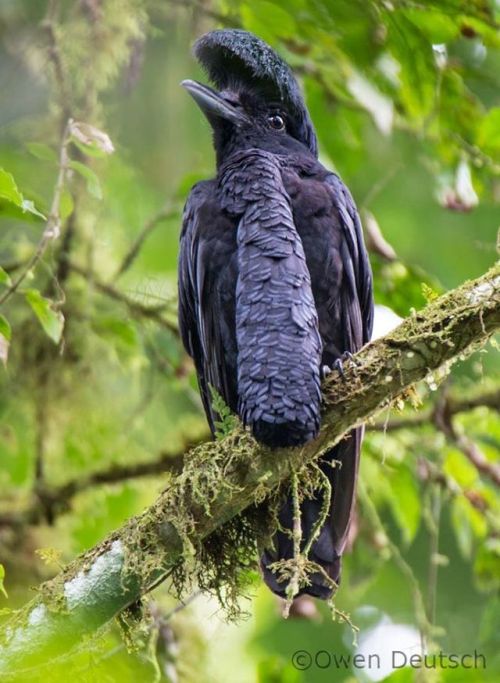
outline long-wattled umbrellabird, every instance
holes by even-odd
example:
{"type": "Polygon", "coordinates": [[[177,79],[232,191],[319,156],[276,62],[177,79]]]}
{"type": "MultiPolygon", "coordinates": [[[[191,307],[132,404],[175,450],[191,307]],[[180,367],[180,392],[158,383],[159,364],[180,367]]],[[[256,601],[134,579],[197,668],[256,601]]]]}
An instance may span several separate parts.
{"type": "MultiPolygon", "coordinates": [[[[355,352],[370,339],[373,314],[372,279],[358,214],[350,193],[339,177],[319,164],[315,131],[294,75],[286,63],[262,40],[243,30],[216,30],[201,37],[195,44],[194,53],[217,90],[188,79],[182,83],[211,124],[216,155],[217,177],[195,184],[185,206],[179,258],[179,321],[183,342],[195,364],[203,403],[212,431],[217,417],[213,408],[211,388],[215,389],[259,441],[271,447],[298,446],[316,437],[320,424],[320,381],[324,367],[333,367],[347,353],[355,352]]],[[[328,516],[311,548],[309,559],[320,565],[333,582],[339,581],[341,559],[352,515],[362,433],[360,427],[321,457],[320,467],[329,480],[333,491],[328,516]]],[[[266,583],[278,595],[285,596],[286,586],[269,566],[276,560],[293,558],[293,504],[291,493],[279,512],[280,530],[275,534],[273,546],[265,551],[260,561],[266,583]]],[[[320,514],[324,492],[319,490],[316,496],[301,503],[302,536],[306,544],[320,514]]],[[[326,599],[332,594],[332,583],[318,570],[300,592],[326,599]]]]}

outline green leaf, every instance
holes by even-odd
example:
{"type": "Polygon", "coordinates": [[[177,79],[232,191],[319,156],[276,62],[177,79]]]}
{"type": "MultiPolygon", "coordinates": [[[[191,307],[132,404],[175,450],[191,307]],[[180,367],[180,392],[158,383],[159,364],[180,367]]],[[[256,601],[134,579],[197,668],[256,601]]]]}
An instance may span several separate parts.
{"type": "Polygon", "coordinates": [[[461,452],[453,448],[447,449],[443,469],[444,473],[451,477],[463,488],[469,488],[473,487],[478,483],[479,477],[477,469],[472,464],[461,452]]]}
{"type": "Polygon", "coordinates": [[[500,107],[493,107],[481,121],[478,132],[477,141],[480,147],[485,151],[493,154],[500,153],[500,107]]]}
{"type": "Polygon", "coordinates": [[[19,190],[12,175],[0,167],[0,198],[2,198],[21,208],[24,212],[28,212],[44,219],[45,221],[46,218],[42,213],[37,210],[33,202],[33,201],[25,199],[19,190]]]}
{"type": "Polygon", "coordinates": [[[485,17],[486,21],[483,21],[481,18],[472,16],[470,13],[460,18],[462,19],[461,31],[463,35],[466,29],[475,33],[476,34],[481,36],[482,40],[486,47],[496,48],[500,47],[500,35],[498,29],[498,25],[491,25],[491,17],[485,17]]]}
{"type": "Polygon", "coordinates": [[[9,323],[5,317],[0,314],[0,361],[6,366],[8,358],[9,349],[11,337],[11,328],[9,323]]]}
{"type": "Polygon", "coordinates": [[[50,147],[46,143],[30,142],[26,146],[29,152],[36,158],[43,161],[48,161],[56,163],[58,161],[56,152],[50,147]]]}
{"type": "Polygon", "coordinates": [[[72,160],[69,164],[69,166],[83,177],[87,182],[87,190],[95,199],[101,200],[103,196],[99,180],[94,171],[84,164],[80,162],[72,160]]]}
{"type": "Polygon", "coordinates": [[[18,189],[13,176],[2,168],[0,168],[0,197],[22,208],[23,197],[18,189]]]}
{"type": "Polygon", "coordinates": [[[433,44],[448,43],[458,36],[460,28],[459,24],[450,15],[433,10],[426,10],[419,7],[417,8],[410,8],[403,11],[405,15],[433,44]]]}
{"type": "Polygon", "coordinates": [[[95,331],[102,336],[109,338],[114,342],[118,342],[123,345],[134,349],[138,347],[139,339],[137,331],[132,321],[106,316],[98,319],[94,326],[95,331]]]}
{"type": "Polygon", "coordinates": [[[439,298],[439,294],[431,287],[427,284],[427,283],[423,282],[421,283],[422,289],[422,293],[427,303],[430,303],[436,299],[439,298]]]}
{"type": "Polygon", "coordinates": [[[237,416],[232,413],[222,397],[212,385],[209,385],[209,388],[211,396],[211,404],[214,411],[219,416],[219,420],[215,421],[214,424],[216,431],[215,435],[217,439],[221,439],[230,434],[237,426],[238,420],[237,416]]]}
{"type": "MultiPolygon", "coordinates": [[[[441,82],[439,99],[440,105],[438,110],[439,126],[440,131],[453,130],[466,140],[476,140],[477,129],[484,115],[484,108],[480,101],[472,96],[464,81],[463,73],[447,68],[441,72],[441,82]]],[[[444,141],[440,148],[440,152],[448,167],[456,164],[457,158],[455,148],[444,141]]]]}
{"type": "Polygon", "coordinates": [[[35,206],[33,201],[25,199],[22,200],[21,208],[22,208],[24,212],[28,212],[41,218],[45,220],[46,220],[46,216],[44,214],[37,210],[35,206]]]}
{"type": "Polygon", "coordinates": [[[6,341],[10,341],[11,337],[11,329],[10,325],[7,320],[4,316],[0,314],[0,334],[1,334],[8,340],[6,341]]]}
{"type": "Polygon", "coordinates": [[[393,122],[393,104],[392,100],[383,94],[367,79],[361,74],[357,72],[353,72],[349,77],[347,81],[347,88],[352,95],[371,115],[376,125],[381,132],[386,135],[391,133],[393,122]]]}
{"type": "Polygon", "coordinates": [[[2,593],[8,599],[8,595],[6,591],[4,586],[5,572],[4,566],[0,563],[0,593],[2,593]]]}
{"type": "Polygon", "coordinates": [[[74,204],[72,196],[70,192],[66,188],[62,190],[59,206],[59,213],[62,222],[72,213],[74,208],[74,204]]]}
{"type": "Polygon", "coordinates": [[[11,279],[7,272],[0,266],[0,284],[10,287],[12,283],[11,279]]]}
{"type": "Polygon", "coordinates": [[[394,518],[400,529],[404,543],[409,544],[414,538],[419,528],[421,516],[421,498],[418,486],[416,482],[414,473],[407,467],[404,464],[398,468],[394,474],[388,478],[391,491],[389,501],[394,518]]]}
{"type": "Polygon", "coordinates": [[[62,313],[53,309],[53,302],[43,297],[38,290],[30,289],[25,292],[25,297],[46,333],[57,345],[60,342],[64,326],[64,317],[62,313]]]}
{"type": "Polygon", "coordinates": [[[486,522],[482,514],[471,505],[467,499],[461,496],[458,496],[452,500],[451,509],[451,519],[458,545],[463,556],[468,559],[471,558],[474,540],[483,538],[486,533],[486,522]]]}
{"type": "MultiPolygon", "coordinates": [[[[493,537],[489,537],[480,546],[475,560],[474,569],[478,582],[483,590],[492,592],[498,590],[500,583],[500,539],[493,537]]],[[[495,634],[497,638],[500,631],[496,630],[495,634]]]]}
{"type": "MultiPolygon", "coordinates": [[[[498,652],[500,648],[500,597],[497,593],[496,597],[492,595],[485,606],[482,616],[478,635],[481,646],[489,644],[496,648],[498,652]]],[[[500,563],[498,563],[496,575],[497,581],[497,585],[500,581],[500,563]]],[[[498,539],[488,539],[494,540],[494,544],[498,544],[498,539]]],[[[497,553],[498,560],[500,560],[500,553],[497,553]]],[[[489,545],[487,540],[484,546],[489,545]]],[[[478,560],[479,558],[480,552],[478,552],[478,560]]]]}
{"type": "Polygon", "coordinates": [[[292,38],[297,34],[297,28],[293,16],[277,4],[271,2],[263,1],[258,3],[246,4],[242,6],[241,13],[244,23],[246,29],[257,34],[264,39],[272,43],[276,41],[276,36],[292,38]]]}
{"type": "Polygon", "coordinates": [[[418,28],[404,16],[389,13],[385,15],[388,20],[389,34],[388,47],[401,66],[400,79],[400,97],[409,117],[420,123],[429,115],[435,103],[435,98],[437,79],[437,72],[431,43],[418,28]]]}

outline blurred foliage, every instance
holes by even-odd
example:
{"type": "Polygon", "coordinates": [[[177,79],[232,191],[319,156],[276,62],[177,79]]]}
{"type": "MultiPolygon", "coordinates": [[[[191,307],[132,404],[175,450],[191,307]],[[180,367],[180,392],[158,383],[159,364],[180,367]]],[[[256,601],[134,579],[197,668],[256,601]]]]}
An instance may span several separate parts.
{"type": "MultiPolygon", "coordinates": [[[[65,487],[97,473],[146,465],[208,434],[191,366],[183,354],[175,329],[176,261],[182,201],[193,182],[214,172],[208,127],[178,84],[185,77],[201,77],[188,48],[201,32],[222,25],[251,29],[278,49],[300,75],[319,138],[323,163],[341,172],[362,210],[371,212],[398,256],[392,259],[372,253],[377,301],[404,317],[424,305],[428,297],[483,272],[494,260],[500,190],[499,5],[485,0],[317,0],[202,2],[150,0],[4,0],[0,5],[0,306],[0,487],[0,608],[13,609],[29,597],[28,588],[58,569],[54,558],[70,559],[152,501],[167,479],[162,474],[85,487],[74,495],[61,495],[65,487]]],[[[430,642],[446,653],[484,652],[487,670],[445,669],[434,673],[433,681],[499,680],[500,499],[493,481],[471,464],[459,439],[446,436],[428,420],[417,427],[367,432],[361,475],[363,484],[352,552],[348,554],[337,603],[360,627],[360,648],[383,622],[423,629],[415,608],[415,584],[428,608],[430,642]]],[[[158,589],[140,650],[128,654],[116,628],[84,645],[74,654],[18,680],[67,680],[69,671],[77,681],[227,680],[272,682],[382,680],[383,671],[338,667],[300,671],[290,662],[294,650],[353,654],[350,626],[333,623],[323,605],[314,619],[281,620],[275,599],[256,582],[251,620],[237,626],[222,623],[211,602],[200,599],[168,620],[165,616],[174,607],[164,588],[158,589]]],[[[432,378],[417,391],[425,409],[446,391],[459,399],[499,388],[498,359],[490,347],[452,371],[432,378]]],[[[455,436],[465,435],[490,464],[499,459],[500,427],[495,410],[479,407],[452,417],[455,436]]],[[[413,680],[415,672],[401,668],[386,680],[413,680]]],[[[381,416],[389,421],[415,415],[410,405],[398,416],[381,416]]]]}

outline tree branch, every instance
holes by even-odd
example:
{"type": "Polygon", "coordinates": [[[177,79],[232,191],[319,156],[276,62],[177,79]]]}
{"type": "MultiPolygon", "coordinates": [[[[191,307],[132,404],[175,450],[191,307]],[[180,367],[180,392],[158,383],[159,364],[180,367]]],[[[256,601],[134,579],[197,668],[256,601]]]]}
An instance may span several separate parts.
{"type": "Polygon", "coordinates": [[[436,425],[443,433],[446,437],[448,441],[461,451],[470,461],[479,472],[491,479],[494,484],[500,487],[500,465],[489,461],[474,442],[464,434],[459,432],[454,424],[453,417],[445,397],[444,400],[437,407],[434,417],[434,421],[436,425]]]}
{"type": "Polygon", "coordinates": [[[500,262],[481,278],[467,283],[434,301],[421,311],[411,316],[389,335],[368,345],[356,357],[357,367],[346,367],[344,379],[332,372],[323,385],[324,406],[322,427],[316,439],[300,448],[270,450],[256,443],[246,430],[239,428],[223,440],[198,446],[187,457],[183,471],[145,512],[130,520],[101,543],[70,564],[64,572],[42,586],[37,597],[11,620],[4,632],[0,661],[0,674],[19,673],[70,649],[87,635],[94,632],[172,572],[184,555],[190,555],[191,563],[209,535],[251,505],[263,500],[294,472],[342,439],[353,427],[362,423],[430,372],[479,348],[500,326],[500,262]]]}
{"type": "MultiPolygon", "coordinates": [[[[181,472],[186,452],[203,441],[201,439],[193,443],[189,443],[176,454],[161,452],[150,461],[124,465],[114,465],[106,469],[94,472],[85,477],[69,481],[59,486],[45,486],[41,494],[45,501],[45,508],[49,507],[52,519],[71,509],[71,499],[79,493],[95,486],[110,484],[119,484],[129,480],[165,473],[176,473],[181,472]]],[[[467,397],[446,395],[446,412],[451,417],[481,407],[486,407],[500,412],[500,389],[489,389],[467,397]]],[[[416,429],[435,424],[436,405],[429,409],[420,411],[403,418],[397,418],[386,422],[378,421],[366,427],[367,431],[381,431],[385,433],[406,429],[416,429]]],[[[40,507],[40,501],[36,498],[30,505],[19,511],[0,512],[0,527],[22,527],[26,525],[35,526],[44,520],[43,511],[40,507]]],[[[476,500],[477,496],[475,492],[464,491],[462,492],[479,510],[484,510],[485,502],[476,500]]],[[[433,473],[433,480],[439,478],[437,473],[433,473]]],[[[443,483],[444,474],[439,481],[443,483]]]]}
{"type": "Polygon", "coordinates": [[[68,265],[70,270],[78,274],[93,284],[98,291],[106,296],[124,304],[129,310],[132,315],[138,316],[154,320],[162,327],[168,330],[177,336],[178,334],[178,329],[177,325],[164,317],[161,312],[167,308],[169,301],[157,306],[152,306],[146,305],[126,295],[114,287],[114,286],[96,279],[95,274],[89,269],[81,266],[71,261],[68,265]]]}
{"type": "Polygon", "coordinates": [[[87,476],[71,480],[57,487],[45,486],[37,489],[37,495],[31,504],[21,511],[0,512],[0,527],[22,527],[26,525],[37,525],[46,519],[45,511],[50,510],[50,519],[55,519],[55,517],[71,508],[71,500],[74,496],[95,486],[125,482],[131,479],[135,479],[168,473],[179,473],[182,469],[185,453],[200,443],[202,439],[186,443],[184,447],[177,453],[161,452],[156,458],[149,461],[124,465],[114,465],[106,469],[91,473],[87,476]]]}
{"type": "Polygon", "coordinates": [[[125,273],[131,266],[139,254],[145,241],[156,227],[161,222],[175,216],[179,213],[179,207],[171,202],[167,202],[162,209],[161,209],[146,222],[123,259],[114,277],[115,281],[125,273]]]}
{"type": "MultiPolygon", "coordinates": [[[[491,389],[477,393],[468,397],[462,397],[446,396],[447,413],[451,417],[461,413],[467,412],[479,407],[486,407],[500,412],[500,389],[491,389]]],[[[396,418],[387,422],[379,421],[367,428],[374,431],[390,432],[402,429],[411,429],[434,423],[435,407],[433,407],[427,410],[423,410],[405,417],[396,418]]]]}

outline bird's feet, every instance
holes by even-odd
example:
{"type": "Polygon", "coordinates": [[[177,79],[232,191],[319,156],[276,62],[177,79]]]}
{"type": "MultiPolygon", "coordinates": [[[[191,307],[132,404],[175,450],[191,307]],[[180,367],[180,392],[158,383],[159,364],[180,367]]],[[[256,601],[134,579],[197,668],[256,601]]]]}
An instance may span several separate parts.
{"type": "Polygon", "coordinates": [[[322,377],[324,378],[330,374],[335,369],[343,379],[345,376],[344,369],[344,365],[348,360],[356,369],[357,364],[352,353],[345,351],[340,357],[335,360],[332,367],[325,365],[322,368],[322,377]]]}

